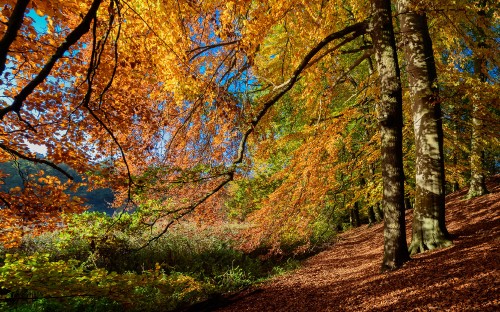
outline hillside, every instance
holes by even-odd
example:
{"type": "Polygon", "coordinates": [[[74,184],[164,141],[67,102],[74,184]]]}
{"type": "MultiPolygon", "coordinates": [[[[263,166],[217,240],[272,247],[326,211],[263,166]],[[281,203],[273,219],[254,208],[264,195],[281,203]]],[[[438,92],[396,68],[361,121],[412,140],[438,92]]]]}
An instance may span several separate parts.
{"type": "MultiPolygon", "coordinates": [[[[364,226],[344,233],[333,247],[307,260],[301,269],[241,293],[227,297],[217,303],[218,307],[196,307],[197,311],[376,311],[500,311],[500,175],[496,175],[489,183],[490,194],[468,201],[462,200],[467,190],[462,190],[447,196],[447,215],[448,229],[454,237],[454,246],[445,249],[418,255],[401,269],[387,274],[379,272],[382,252],[382,224],[370,227],[364,226]]],[[[407,215],[407,234],[409,240],[412,215],[411,210],[407,215]]]]}

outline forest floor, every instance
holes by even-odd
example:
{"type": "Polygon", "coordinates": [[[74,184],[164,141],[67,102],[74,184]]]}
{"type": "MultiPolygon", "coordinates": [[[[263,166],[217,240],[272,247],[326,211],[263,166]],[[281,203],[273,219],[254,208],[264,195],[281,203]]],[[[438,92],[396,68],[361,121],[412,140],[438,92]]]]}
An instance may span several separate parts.
{"type": "MultiPolygon", "coordinates": [[[[371,227],[365,226],[351,230],[339,236],[339,241],[330,248],[306,260],[301,268],[234,295],[222,297],[214,306],[197,307],[197,311],[415,311],[500,311],[500,174],[489,180],[490,194],[471,200],[463,200],[467,190],[456,192],[447,196],[446,216],[448,230],[454,237],[454,245],[447,248],[417,255],[400,269],[389,273],[381,273],[380,269],[383,247],[383,223],[371,227]]],[[[412,210],[407,215],[407,239],[411,238],[411,230],[412,210]]]]}

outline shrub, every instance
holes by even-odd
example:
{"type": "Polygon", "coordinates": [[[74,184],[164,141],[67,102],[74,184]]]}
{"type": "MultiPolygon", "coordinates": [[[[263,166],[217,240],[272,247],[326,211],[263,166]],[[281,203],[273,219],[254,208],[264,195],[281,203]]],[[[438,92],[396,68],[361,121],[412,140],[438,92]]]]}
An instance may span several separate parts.
{"type": "MultiPolygon", "coordinates": [[[[96,213],[85,213],[67,218],[67,228],[35,237],[25,237],[20,247],[5,251],[3,257],[0,249],[0,261],[4,262],[0,269],[0,298],[9,301],[3,306],[13,311],[114,311],[126,309],[133,311],[168,311],[196,302],[220,293],[235,291],[268,277],[296,267],[298,262],[289,260],[283,263],[272,259],[262,260],[257,256],[245,253],[234,247],[239,245],[236,238],[242,226],[238,224],[201,228],[193,224],[185,223],[178,225],[156,240],[149,242],[147,233],[135,214],[124,214],[119,219],[96,213]]],[[[318,223],[316,233],[324,232],[325,226],[318,223]]],[[[318,234],[317,242],[324,238],[318,234]]]]}
{"type": "Polygon", "coordinates": [[[86,270],[77,260],[63,261],[50,261],[48,254],[36,254],[29,256],[23,256],[7,254],[3,265],[0,269],[0,287],[7,293],[0,299],[14,301],[19,301],[23,299],[36,300],[32,305],[34,309],[39,307],[55,309],[57,304],[46,299],[57,299],[66,306],[66,309],[80,305],[86,301],[91,305],[98,304],[113,307],[118,305],[127,309],[139,311],[148,306],[148,311],[154,311],[154,307],[161,310],[173,309],[178,305],[203,296],[203,289],[202,284],[189,276],[181,274],[165,274],[158,265],[154,271],[146,271],[141,274],[131,273],[119,274],[102,269],[86,270]],[[98,301],[105,297],[106,301],[98,301]]]}

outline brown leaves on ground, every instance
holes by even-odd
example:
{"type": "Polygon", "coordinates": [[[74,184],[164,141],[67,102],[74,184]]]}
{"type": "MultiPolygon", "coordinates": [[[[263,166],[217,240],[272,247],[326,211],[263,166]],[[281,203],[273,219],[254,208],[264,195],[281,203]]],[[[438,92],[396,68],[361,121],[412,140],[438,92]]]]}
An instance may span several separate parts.
{"type": "MultiPolygon", "coordinates": [[[[466,189],[447,196],[447,222],[449,231],[455,238],[453,247],[417,255],[400,270],[384,274],[380,273],[382,250],[382,223],[372,227],[363,226],[343,234],[335,246],[307,260],[301,269],[239,294],[228,299],[229,304],[216,311],[432,311],[500,311],[500,252],[500,175],[496,175],[489,183],[490,194],[468,201],[463,199],[466,194],[466,189]]],[[[407,216],[408,234],[409,238],[412,215],[410,211],[407,216]]]]}

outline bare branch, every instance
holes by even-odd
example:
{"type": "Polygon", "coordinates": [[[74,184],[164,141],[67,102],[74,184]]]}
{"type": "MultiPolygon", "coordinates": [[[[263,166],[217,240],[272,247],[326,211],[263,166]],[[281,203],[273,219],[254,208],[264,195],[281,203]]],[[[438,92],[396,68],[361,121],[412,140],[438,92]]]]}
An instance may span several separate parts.
{"type": "Polygon", "coordinates": [[[326,56],[336,51],[347,44],[347,43],[351,42],[357,38],[365,33],[366,33],[366,28],[355,32],[350,36],[346,38],[341,42],[333,47],[329,49],[328,49],[315,59],[315,60],[311,61],[307,67],[308,68],[315,64],[326,56]]]}
{"type": "Polygon", "coordinates": [[[51,162],[46,160],[37,158],[35,157],[31,157],[24,155],[17,151],[8,147],[2,143],[0,143],[0,148],[14,156],[35,163],[39,163],[44,164],[58,171],[64,175],[70,180],[74,180],[73,176],[72,176],[62,168],[51,162]]]}
{"type": "MultiPolygon", "coordinates": [[[[368,21],[363,21],[347,27],[340,31],[333,33],[326,37],[308,52],[299,65],[294,71],[291,76],[286,82],[279,86],[274,88],[277,92],[271,98],[264,102],[261,109],[251,121],[249,126],[243,134],[238,148],[237,155],[235,159],[226,173],[226,178],[221,181],[217,186],[195,202],[188,206],[173,210],[167,213],[172,214],[178,213],[180,214],[172,218],[160,233],[150,239],[147,243],[135,250],[136,251],[140,250],[150,245],[153,241],[157,240],[167,232],[174,223],[193,211],[221,189],[228,183],[233,180],[237,165],[243,161],[247,141],[250,134],[254,132],[255,127],[271,107],[287,92],[291,89],[298,80],[301,73],[307,68],[311,61],[321,49],[334,40],[342,38],[351,33],[356,33],[363,34],[366,30],[368,26],[368,21]]],[[[354,64],[351,68],[355,68],[361,61],[354,64]]]]}
{"type": "Polygon", "coordinates": [[[227,177],[223,180],[213,189],[195,202],[188,206],[173,211],[169,211],[169,215],[170,214],[181,212],[180,214],[176,216],[171,220],[169,222],[163,229],[160,233],[155,236],[147,241],[148,242],[133,251],[138,251],[143,249],[150,245],[153,242],[157,240],[163,236],[170,228],[174,223],[193,211],[221,189],[229,182],[233,180],[234,172],[235,171],[231,171],[225,174],[227,177]]]}
{"type": "MultiPolygon", "coordinates": [[[[339,83],[345,78],[358,66],[366,59],[367,59],[375,52],[371,49],[367,50],[366,50],[364,54],[357,59],[348,69],[348,70],[343,73],[335,82],[333,86],[337,85],[339,83]]],[[[357,83],[354,81],[352,81],[354,86],[357,86],[357,83]]]]}
{"type": "Polygon", "coordinates": [[[224,46],[229,45],[236,44],[240,42],[240,40],[234,40],[232,41],[219,43],[206,46],[198,47],[188,51],[188,53],[192,53],[196,51],[199,51],[193,55],[189,60],[190,61],[194,60],[197,57],[203,53],[207,51],[215,48],[224,46]]]}
{"type": "MultiPolygon", "coordinates": [[[[102,104],[104,95],[111,87],[117,72],[119,55],[118,54],[118,44],[120,37],[122,24],[120,20],[118,23],[118,27],[116,36],[114,40],[114,61],[113,70],[111,75],[107,84],[104,88],[99,97],[99,108],[102,104]]],[[[106,37],[108,37],[113,25],[115,17],[113,13],[111,13],[107,32],[106,37]]],[[[112,12],[112,9],[116,0],[112,0],[110,3],[110,12],[112,12]]],[[[121,17],[120,6],[116,5],[119,19],[121,17]]]]}
{"type": "Polygon", "coordinates": [[[0,196],[0,201],[4,203],[6,207],[10,208],[11,206],[11,205],[7,200],[0,196]]]}
{"type": "MultiPolygon", "coordinates": [[[[131,195],[133,182],[129,165],[124,151],[120,143],[110,127],[98,116],[90,106],[90,102],[91,100],[93,79],[100,62],[100,55],[105,46],[102,44],[102,50],[98,52],[98,45],[96,42],[97,24],[94,20],[93,29],[92,53],[91,58],[87,72],[86,80],[87,82],[87,91],[85,96],[80,105],[86,108],[89,113],[92,117],[110,136],[119,149],[123,161],[126,168],[128,180],[128,199],[130,202],[132,198],[131,195]]],[[[113,80],[109,80],[105,88],[109,88],[111,85],[113,80]]],[[[111,28],[112,24],[110,22],[108,32],[106,35],[106,39],[109,35],[111,28]]],[[[102,102],[103,92],[99,97],[102,102]]],[[[118,56],[115,53],[115,58],[118,56]]]]}
{"type": "Polygon", "coordinates": [[[341,54],[348,54],[359,53],[359,52],[373,49],[373,46],[369,44],[367,45],[365,45],[358,48],[346,50],[341,50],[341,54]]]}
{"type": "MultiPolygon", "coordinates": [[[[294,71],[288,81],[277,87],[275,89],[279,90],[278,92],[263,104],[262,108],[256,116],[252,120],[249,126],[245,132],[240,143],[237,157],[233,163],[233,166],[241,163],[243,159],[247,140],[249,135],[253,132],[255,127],[271,107],[285,94],[291,89],[298,80],[300,75],[309,65],[311,61],[321,49],[334,40],[342,38],[349,34],[353,33],[361,35],[366,32],[369,24],[367,20],[366,20],[347,27],[340,31],[331,34],[326,37],[310,50],[299,65],[294,71]]],[[[354,39],[349,38],[343,41],[350,39],[349,41],[354,39]]]]}
{"type": "Polygon", "coordinates": [[[89,106],[90,105],[84,105],[85,107],[93,118],[101,125],[110,136],[118,147],[127,171],[128,181],[129,179],[128,194],[128,198],[131,199],[131,190],[132,184],[133,182],[129,165],[124,151],[121,145],[116,137],[112,131],[95,113],[89,106]]]}

